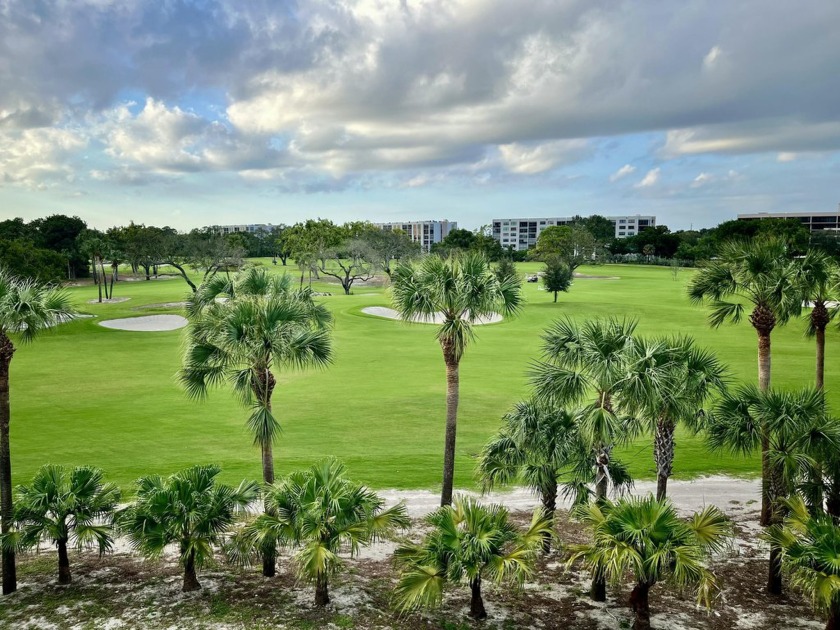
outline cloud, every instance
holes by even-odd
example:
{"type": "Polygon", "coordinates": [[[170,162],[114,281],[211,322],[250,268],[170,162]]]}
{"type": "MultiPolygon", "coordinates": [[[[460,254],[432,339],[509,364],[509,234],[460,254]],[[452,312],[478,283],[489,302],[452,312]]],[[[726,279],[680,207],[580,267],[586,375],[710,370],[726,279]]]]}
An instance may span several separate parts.
{"type": "Polygon", "coordinates": [[[609,178],[610,182],[615,182],[635,172],[636,167],[629,164],[625,164],[615,172],[609,178]]]}
{"type": "Polygon", "coordinates": [[[722,49],[718,46],[713,46],[704,58],[703,63],[704,68],[711,69],[718,64],[722,54],[722,49]]]}
{"type": "Polygon", "coordinates": [[[638,183],[633,186],[639,188],[645,188],[653,186],[658,182],[660,175],[661,168],[657,167],[648,171],[644,177],[638,183]]]}
{"type": "Polygon", "coordinates": [[[67,129],[37,128],[18,131],[0,132],[0,181],[8,183],[16,183],[32,188],[44,188],[60,182],[74,181],[75,171],[69,163],[73,155],[87,145],[86,139],[75,131],[67,129]]]}
{"type": "Polygon", "coordinates": [[[777,162],[789,162],[793,161],[797,158],[797,154],[793,152],[780,152],[777,156],[777,162]]]}
{"type": "Polygon", "coordinates": [[[499,151],[502,163],[507,170],[513,173],[531,175],[546,172],[561,164],[566,164],[576,161],[589,152],[589,144],[586,140],[576,139],[577,140],[556,141],[531,145],[525,145],[518,143],[513,143],[499,146],[499,151]]]}

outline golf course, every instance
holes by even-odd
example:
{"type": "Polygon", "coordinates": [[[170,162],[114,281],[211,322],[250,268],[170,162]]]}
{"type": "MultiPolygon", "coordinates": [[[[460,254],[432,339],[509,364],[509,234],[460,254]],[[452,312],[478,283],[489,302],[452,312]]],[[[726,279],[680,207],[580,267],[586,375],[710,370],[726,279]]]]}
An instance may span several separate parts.
{"type": "MultiPolygon", "coordinates": [[[[225,480],[260,479],[260,456],[245,426],[246,412],[227,388],[212,391],[205,401],[189,400],[177,382],[183,331],[129,332],[104,328],[100,322],[120,318],[181,313],[189,289],[179,277],[118,282],[114,297],[131,299],[116,303],[95,303],[96,287],[89,285],[68,288],[79,312],[94,316],[59,325],[33,344],[20,346],[12,366],[12,445],[15,484],[30,478],[43,463],[96,465],[125,490],[140,474],[167,474],[198,462],[220,464],[225,480]]],[[[275,449],[278,474],[300,468],[325,455],[340,456],[354,476],[377,488],[436,489],[440,484],[445,406],[444,367],[433,324],[408,324],[362,313],[364,307],[391,305],[387,282],[354,285],[353,295],[345,296],[338,285],[315,281],[312,289],[332,295],[319,297],[334,314],[334,361],[327,369],[280,373],[274,399],[283,432],[275,449]]],[[[642,266],[606,265],[578,269],[581,275],[555,305],[538,283],[523,283],[526,303],[518,317],[476,328],[477,336],[467,349],[462,365],[455,486],[474,487],[474,456],[498,427],[502,414],[528,393],[528,365],[539,356],[540,334],[559,317],[581,319],[614,316],[638,319],[640,335],[680,334],[694,336],[700,345],[714,350],[729,367],[733,382],[756,380],[756,339],[748,322],[712,330],[704,307],[690,304],[685,286],[694,271],[642,266]]],[[[803,321],[793,321],[773,334],[773,386],[793,389],[813,382],[813,343],[803,336],[803,321]]],[[[753,477],[759,473],[758,459],[707,451],[701,438],[678,432],[674,476],[679,479],[721,473],[753,477]]],[[[621,456],[639,479],[655,476],[649,438],[621,448],[621,456]]],[[[840,369],[831,356],[838,340],[837,330],[829,331],[826,383],[838,383],[840,369]]],[[[270,259],[252,260],[275,273],[298,273],[295,267],[272,266],[270,259]]],[[[519,263],[522,275],[538,271],[539,263],[519,263]]],[[[828,387],[829,405],[837,409],[837,390],[828,387]]]]}

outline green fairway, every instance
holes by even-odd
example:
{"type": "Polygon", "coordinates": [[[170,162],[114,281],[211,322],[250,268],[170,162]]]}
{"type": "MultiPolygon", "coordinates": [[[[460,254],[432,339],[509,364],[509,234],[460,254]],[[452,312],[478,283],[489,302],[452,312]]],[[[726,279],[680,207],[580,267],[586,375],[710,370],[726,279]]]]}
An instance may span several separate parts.
{"type": "MultiPolygon", "coordinates": [[[[102,319],[179,312],[178,307],[140,308],[146,305],[184,300],[187,284],[179,279],[119,282],[114,296],[132,298],[120,304],[87,304],[97,294],[94,286],[70,288],[79,309],[97,317],[65,324],[16,352],[11,372],[13,473],[16,484],[25,481],[45,462],[102,466],[109,478],[127,488],[141,473],[168,473],[192,463],[219,463],[226,481],[260,477],[260,457],[244,427],[246,414],[227,389],[214,391],[205,403],[188,400],[176,382],[182,331],[147,333],[109,330],[97,325],[102,319]]],[[[275,450],[278,474],[302,467],[323,456],[335,455],[346,461],[352,475],[376,487],[435,488],[441,481],[445,408],[444,366],[432,325],[406,324],[361,314],[364,305],[390,306],[387,289],[355,285],[353,296],[345,296],[338,284],[316,283],[315,289],[333,293],[323,299],[335,314],[335,362],[328,370],[281,374],[273,402],[284,431],[275,450]]],[[[707,326],[706,309],[690,306],[684,288],[692,273],[684,269],[674,281],[670,268],[599,265],[580,272],[620,279],[576,279],[569,294],[561,294],[557,303],[536,284],[524,284],[527,304],[519,318],[478,328],[478,340],[468,348],[462,366],[455,487],[473,485],[473,456],[499,424],[500,415],[527,392],[526,370],[539,351],[541,332],[558,317],[587,318],[612,315],[638,318],[640,333],[685,333],[718,352],[737,380],[756,381],[756,336],[747,322],[713,331],[707,326]]],[[[813,383],[813,342],[803,338],[803,322],[794,322],[773,334],[773,385],[791,387],[813,383]]],[[[759,461],[706,453],[700,439],[678,434],[674,475],[681,478],[706,473],[757,474],[759,461]]],[[[827,336],[826,384],[832,409],[840,408],[836,386],[840,379],[838,332],[833,329],[827,336]]],[[[622,452],[639,478],[654,475],[650,447],[646,439],[622,452]]],[[[538,271],[540,264],[519,264],[521,272],[538,271]]],[[[284,272],[267,259],[262,262],[273,271],[284,272]]]]}

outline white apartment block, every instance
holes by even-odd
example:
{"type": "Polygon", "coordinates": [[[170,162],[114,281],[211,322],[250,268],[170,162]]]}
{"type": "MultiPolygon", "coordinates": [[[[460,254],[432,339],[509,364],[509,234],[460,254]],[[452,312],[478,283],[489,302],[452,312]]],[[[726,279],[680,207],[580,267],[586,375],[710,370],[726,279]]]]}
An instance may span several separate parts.
{"type": "Polygon", "coordinates": [[[218,234],[227,235],[237,233],[249,233],[254,234],[258,232],[270,232],[275,227],[271,224],[239,224],[237,225],[217,225],[209,226],[209,229],[218,234]]]}
{"type": "MultiPolygon", "coordinates": [[[[568,217],[538,218],[503,219],[492,219],[492,236],[506,249],[511,247],[516,251],[523,251],[535,246],[540,233],[549,226],[558,226],[571,225],[581,217],[568,217]]],[[[604,217],[612,222],[615,228],[615,238],[625,238],[636,235],[643,230],[656,225],[656,218],[652,215],[627,215],[604,217]]]]}
{"type": "Polygon", "coordinates": [[[738,214],[737,219],[743,221],[750,221],[770,218],[793,219],[799,220],[810,232],[828,230],[835,232],[840,231],[840,207],[837,211],[829,212],[803,212],[738,214]]]}
{"type": "Polygon", "coordinates": [[[418,221],[375,223],[376,226],[387,231],[398,229],[404,232],[416,243],[420,243],[422,250],[428,254],[432,245],[440,242],[453,230],[457,229],[457,222],[445,220],[427,220],[425,221],[418,221]]]}

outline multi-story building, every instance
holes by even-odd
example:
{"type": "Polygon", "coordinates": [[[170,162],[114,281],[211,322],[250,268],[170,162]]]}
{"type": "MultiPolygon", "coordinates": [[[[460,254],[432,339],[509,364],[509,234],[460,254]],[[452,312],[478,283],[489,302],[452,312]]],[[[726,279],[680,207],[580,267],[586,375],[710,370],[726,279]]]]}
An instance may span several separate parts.
{"type": "Polygon", "coordinates": [[[209,229],[217,233],[225,235],[237,233],[249,233],[253,234],[259,232],[270,232],[275,227],[271,224],[240,224],[238,225],[217,225],[209,226],[209,229]]]}
{"type": "Polygon", "coordinates": [[[765,213],[741,214],[736,215],[738,220],[749,221],[771,218],[794,219],[798,220],[812,232],[816,231],[829,230],[836,232],[840,232],[840,206],[837,211],[829,212],[799,212],[765,213]]]}
{"type": "Polygon", "coordinates": [[[440,242],[453,230],[457,229],[457,222],[445,220],[428,220],[424,221],[413,221],[399,222],[377,223],[375,225],[384,230],[392,230],[397,229],[401,230],[411,237],[412,241],[420,244],[423,252],[429,252],[432,245],[440,242]]]}
{"type": "MultiPolygon", "coordinates": [[[[517,251],[523,251],[535,246],[540,233],[549,226],[556,226],[571,225],[581,218],[569,216],[570,217],[537,218],[505,219],[493,219],[492,224],[492,235],[505,248],[511,247],[517,251]]],[[[605,217],[614,224],[616,238],[624,238],[636,235],[643,230],[656,225],[656,218],[652,215],[626,215],[605,217]]]]}

